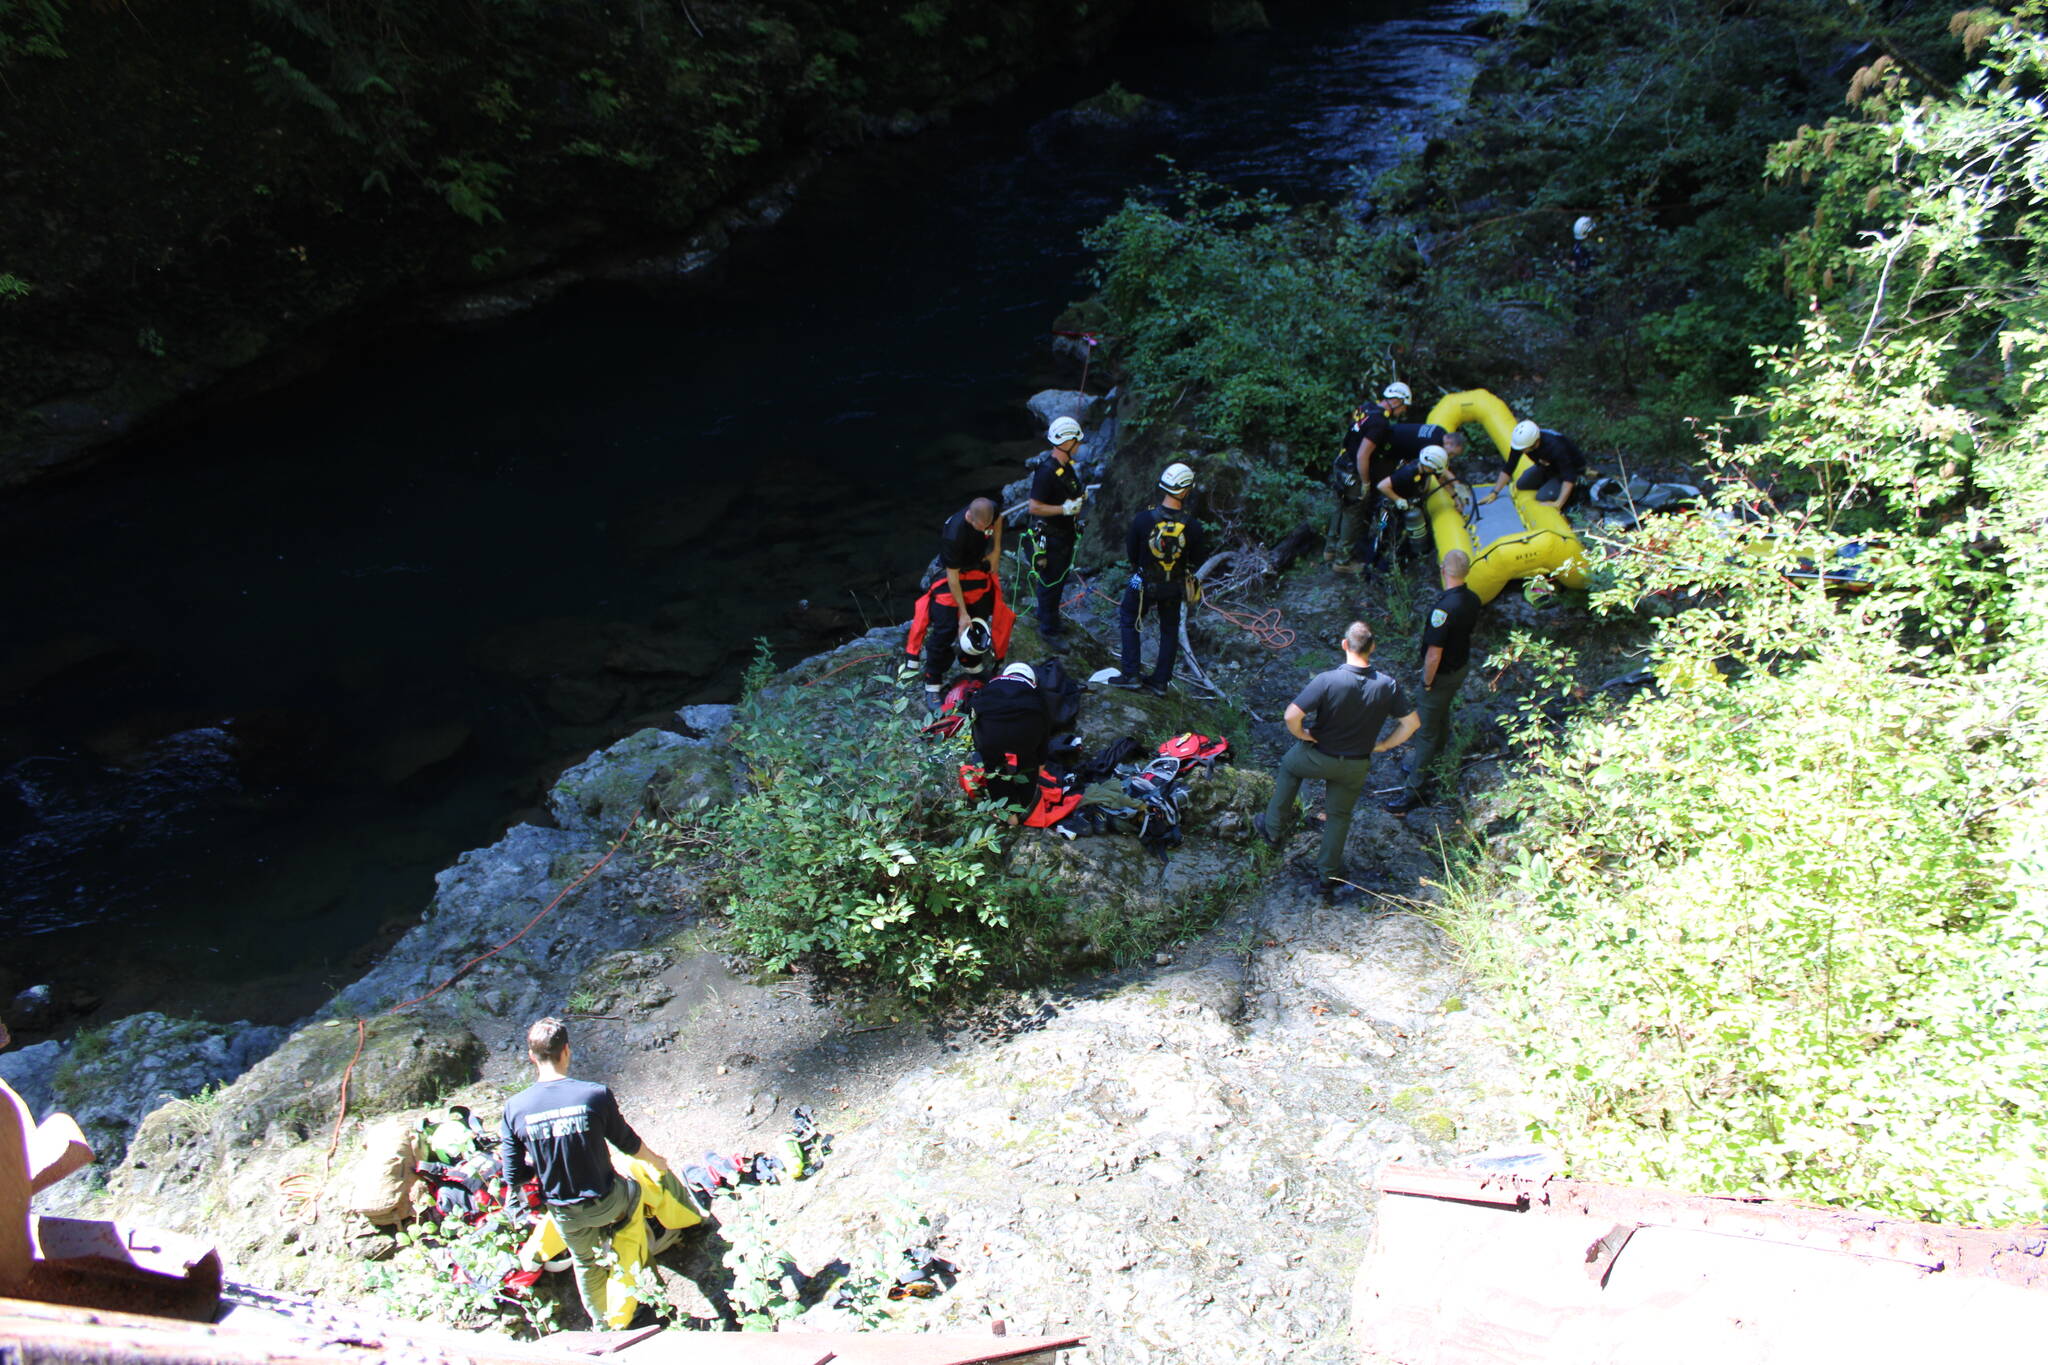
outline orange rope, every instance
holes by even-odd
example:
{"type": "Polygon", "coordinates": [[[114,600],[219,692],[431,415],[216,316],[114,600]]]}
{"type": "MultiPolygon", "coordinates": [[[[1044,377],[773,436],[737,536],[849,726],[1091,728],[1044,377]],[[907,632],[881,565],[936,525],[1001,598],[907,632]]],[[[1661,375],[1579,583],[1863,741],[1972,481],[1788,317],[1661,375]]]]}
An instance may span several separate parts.
{"type": "MultiPolygon", "coordinates": [[[[394,1014],[431,999],[460,980],[477,965],[502,952],[523,938],[544,918],[556,909],[563,900],[609,863],[633,832],[644,809],[638,809],[606,853],[581,875],[567,885],[516,933],[501,943],[464,963],[443,982],[421,996],[393,1005],[375,1017],[394,1014]]],[[[337,1115],[323,1163],[329,1166],[338,1147],[341,1130],[346,1117],[349,1091],[353,1070],[360,1058],[366,1038],[367,1019],[359,1016],[355,1021],[357,1034],[355,1049],[340,1081],[337,1115]]]]}
{"type": "Polygon", "coordinates": [[[1231,610],[1205,598],[1204,603],[1226,620],[1246,631],[1269,649],[1280,650],[1288,648],[1295,642],[1296,633],[1285,625],[1281,610],[1278,606],[1253,614],[1249,609],[1231,610]]]}
{"type": "MultiPolygon", "coordinates": [[[[1285,626],[1280,608],[1276,607],[1254,614],[1247,609],[1237,610],[1228,609],[1205,597],[1202,603],[1228,621],[1251,634],[1269,649],[1280,650],[1290,647],[1296,640],[1295,631],[1285,626]]],[[[1088,590],[1112,605],[1120,605],[1119,600],[1091,586],[1088,590]]]]}
{"type": "Polygon", "coordinates": [[[815,677],[804,680],[803,686],[812,686],[858,663],[888,657],[880,652],[856,656],[815,677]]]}

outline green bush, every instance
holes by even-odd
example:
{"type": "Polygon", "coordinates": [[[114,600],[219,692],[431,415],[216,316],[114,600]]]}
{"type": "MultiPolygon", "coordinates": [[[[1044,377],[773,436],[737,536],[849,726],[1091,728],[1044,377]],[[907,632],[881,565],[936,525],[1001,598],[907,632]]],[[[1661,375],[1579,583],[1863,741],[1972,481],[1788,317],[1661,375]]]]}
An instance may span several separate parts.
{"type": "Polygon", "coordinates": [[[1551,643],[1521,637],[1493,663],[1527,662],[1548,681],[1517,730],[1531,761],[1497,806],[1509,860],[1464,868],[1450,921],[1492,976],[1536,1079],[1535,1130],[1561,1147],[1574,1171],[1715,1190],[1777,1192],[1940,1220],[2031,1220],[2048,1193],[2048,823],[2048,482],[2038,454],[2048,436],[2048,218],[2034,165],[2048,133],[2043,5],[2027,3],[2016,22],[1968,15],[1984,64],[1949,92],[1914,88],[1891,66],[1858,77],[1862,111],[1781,147],[1773,168],[1819,176],[1832,240],[1803,231],[1787,256],[1834,278],[1796,345],[1759,348],[1769,368],[1763,394],[1739,405],[1762,423],[1759,439],[1723,450],[1723,501],[1744,516],[1666,518],[1618,547],[1603,567],[1595,607],[1627,614],[1654,593],[1700,604],[1656,624],[1652,658],[1660,689],[1621,710],[1590,703],[1561,729],[1546,706],[1570,692],[1551,643]],[[1868,591],[1842,598],[1812,575],[1853,535],[1868,591]]]}
{"type": "Polygon", "coordinates": [[[843,674],[810,686],[776,681],[765,643],[751,671],[732,740],[745,765],[750,791],[696,826],[662,835],[675,853],[690,853],[704,839],[718,857],[717,887],[739,946],[773,972],[804,962],[858,972],[922,997],[956,991],[1027,962],[1037,930],[1057,909],[1043,890],[1003,872],[1006,824],[997,807],[964,801],[955,775],[965,742],[928,740],[918,734],[925,716],[904,690],[874,673],[843,674]]]}
{"type": "Polygon", "coordinates": [[[1397,247],[1331,209],[1290,207],[1268,194],[1244,195],[1224,191],[1196,176],[1179,177],[1179,198],[1171,205],[1132,200],[1086,238],[1101,259],[1097,274],[1123,363],[1146,420],[1163,421],[1191,400],[1193,424],[1211,443],[1255,450],[1282,447],[1247,511],[1258,531],[1276,534],[1291,528],[1295,487],[1321,484],[1348,414],[1362,391],[1393,377],[1389,355],[1398,320],[1376,264],[1397,247]]]}

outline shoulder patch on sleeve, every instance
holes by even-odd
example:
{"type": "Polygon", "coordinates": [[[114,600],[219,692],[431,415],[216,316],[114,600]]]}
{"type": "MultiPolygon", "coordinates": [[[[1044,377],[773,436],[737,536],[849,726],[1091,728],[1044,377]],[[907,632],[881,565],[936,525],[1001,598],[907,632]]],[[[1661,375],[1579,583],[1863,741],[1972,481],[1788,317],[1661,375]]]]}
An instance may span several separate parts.
{"type": "Polygon", "coordinates": [[[1430,624],[1432,628],[1440,628],[1448,621],[1448,613],[1444,610],[1439,608],[1432,611],[1430,618],[1430,624]]]}

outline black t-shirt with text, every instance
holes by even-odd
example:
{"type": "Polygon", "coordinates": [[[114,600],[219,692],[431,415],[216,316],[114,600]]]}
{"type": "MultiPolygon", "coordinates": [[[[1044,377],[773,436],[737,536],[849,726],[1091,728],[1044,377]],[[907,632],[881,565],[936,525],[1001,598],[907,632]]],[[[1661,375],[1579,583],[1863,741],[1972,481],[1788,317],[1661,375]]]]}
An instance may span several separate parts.
{"type": "Polygon", "coordinates": [[[1442,653],[1438,665],[1439,672],[1463,669],[1468,665],[1470,638],[1479,616],[1482,604],[1476,593],[1464,585],[1443,590],[1431,606],[1422,638],[1424,656],[1430,647],[1441,647],[1442,653]]]}
{"type": "MultiPolygon", "coordinates": [[[[1059,505],[1083,496],[1083,486],[1071,463],[1050,457],[1033,473],[1029,495],[1032,500],[1044,504],[1059,505]]],[[[1037,525],[1048,538],[1072,539],[1076,534],[1076,518],[1064,515],[1037,518],[1037,525]]]]}
{"type": "Polygon", "coordinates": [[[643,1141],[625,1121],[610,1090],[601,1084],[566,1078],[535,1083],[506,1103],[501,1129],[500,1162],[503,1179],[514,1188],[536,1174],[543,1198],[553,1205],[601,1198],[611,1190],[614,1176],[606,1142],[628,1156],[640,1153],[643,1141]]]}
{"type": "Polygon", "coordinates": [[[1442,426],[1430,423],[1389,423],[1388,445],[1392,453],[1402,462],[1415,461],[1423,449],[1430,445],[1440,445],[1447,432],[1442,426]]]}

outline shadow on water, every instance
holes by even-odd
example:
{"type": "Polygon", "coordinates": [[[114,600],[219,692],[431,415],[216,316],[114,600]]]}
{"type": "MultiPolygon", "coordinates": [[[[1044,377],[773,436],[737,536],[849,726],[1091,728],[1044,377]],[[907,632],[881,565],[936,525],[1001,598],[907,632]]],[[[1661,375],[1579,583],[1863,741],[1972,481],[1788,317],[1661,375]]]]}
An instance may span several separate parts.
{"type": "Polygon", "coordinates": [[[45,980],[99,996],[107,1014],[149,1008],[282,1022],[301,1014],[421,911],[438,868],[530,811],[563,763],[684,703],[729,698],[756,635],[795,658],[871,621],[898,619],[943,517],[1011,477],[1039,443],[1018,400],[1078,376],[1045,346],[1052,317],[1087,290],[1079,233],[1159,174],[1160,154],[1218,178],[1307,198],[1343,194],[1351,167],[1384,168],[1459,96],[1476,42],[1458,31],[1486,2],[1293,6],[1275,31],[1217,43],[1126,51],[1093,70],[1060,73],[936,133],[836,158],[777,227],[742,239],[703,283],[663,290],[590,285],[532,313],[472,331],[384,339],[319,376],[157,441],[96,477],[0,503],[0,537],[15,590],[0,686],[0,861],[12,939],[0,988],[45,980]],[[1114,80],[1164,103],[1166,116],[1130,132],[1084,130],[1055,112],[1114,80]]]}

